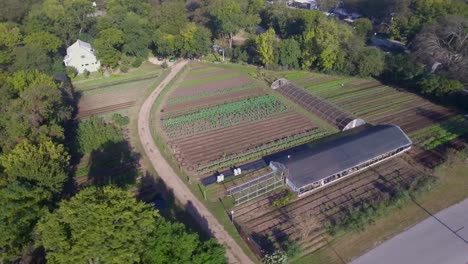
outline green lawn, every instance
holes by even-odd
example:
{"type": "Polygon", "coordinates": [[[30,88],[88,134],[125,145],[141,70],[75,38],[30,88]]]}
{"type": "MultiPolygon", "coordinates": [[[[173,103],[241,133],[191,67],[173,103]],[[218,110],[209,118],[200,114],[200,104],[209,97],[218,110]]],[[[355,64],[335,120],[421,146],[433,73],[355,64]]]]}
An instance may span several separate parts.
{"type": "Polygon", "coordinates": [[[162,68],[158,65],[154,65],[148,62],[144,62],[139,68],[132,69],[127,73],[115,74],[110,77],[103,77],[100,73],[96,72],[91,74],[87,80],[83,75],[79,75],[75,78],[71,80],[76,90],[86,90],[100,88],[106,86],[113,85],[129,81],[133,81],[135,80],[156,77],[161,74],[162,68]]]}

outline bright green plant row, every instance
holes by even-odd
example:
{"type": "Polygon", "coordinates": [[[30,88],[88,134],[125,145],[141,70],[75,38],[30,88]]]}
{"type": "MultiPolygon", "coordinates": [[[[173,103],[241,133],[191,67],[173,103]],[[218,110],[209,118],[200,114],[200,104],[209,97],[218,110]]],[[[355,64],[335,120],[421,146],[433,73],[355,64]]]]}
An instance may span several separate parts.
{"type": "Polygon", "coordinates": [[[184,87],[199,84],[206,83],[206,82],[222,80],[234,77],[240,74],[236,73],[228,73],[230,74],[218,75],[206,78],[201,79],[197,79],[189,81],[182,82],[179,86],[180,87],[184,87]]]}
{"type": "Polygon", "coordinates": [[[346,105],[348,111],[353,112],[353,111],[357,111],[366,105],[368,105],[381,101],[383,101],[380,103],[384,104],[386,102],[391,102],[391,101],[402,97],[397,94],[393,93],[389,93],[385,94],[381,94],[380,96],[371,97],[371,99],[368,99],[364,101],[354,100],[355,101],[346,105]]]}
{"type": "Polygon", "coordinates": [[[295,79],[301,78],[309,75],[311,73],[305,72],[297,72],[295,73],[287,74],[283,77],[290,80],[295,79]]]}
{"type": "Polygon", "coordinates": [[[356,98],[354,99],[359,100],[363,99],[360,97],[368,96],[385,92],[387,94],[395,94],[394,91],[389,90],[390,88],[383,86],[379,87],[362,90],[360,90],[354,89],[345,93],[333,95],[335,97],[332,100],[337,103],[339,103],[343,101],[352,98],[356,98]]]}
{"type": "Polygon", "coordinates": [[[253,147],[245,151],[246,152],[232,154],[213,161],[208,164],[204,166],[199,168],[198,171],[200,174],[204,174],[210,172],[220,169],[226,168],[232,165],[251,160],[276,152],[293,147],[312,141],[319,139],[327,135],[327,132],[320,129],[315,129],[310,131],[309,131],[284,138],[265,144],[253,147]]]}
{"type": "Polygon", "coordinates": [[[311,90],[318,91],[324,88],[330,87],[336,85],[343,83],[349,80],[349,78],[344,78],[342,79],[334,80],[326,82],[322,82],[317,84],[313,84],[305,87],[307,90],[311,90]]]}
{"type": "Polygon", "coordinates": [[[202,121],[207,124],[202,130],[212,129],[220,127],[224,127],[238,123],[242,121],[251,121],[260,120],[269,117],[271,114],[283,112],[287,110],[286,106],[273,96],[269,95],[264,95],[220,105],[214,107],[206,108],[196,112],[181,116],[167,119],[162,121],[163,127],[166,132],[170,132],[178,130],[192,123],[202,121]]]}
{"type": "Polygon", "coordinates": [[[183,102],[187,101],[201,98],[206,97],[224,94],[250,89],[256,87],[256,84],[250,84],[248,85],[247,85],[220,90],[217,91],[205,92],[189,96],[180,97],[176,98],[172,98],[167,101],[168,104],[183,102]]]}
{"type": "Polygon", "coordinates": [[[468,122],[461,115],[446,121],[415,132],[411,137],[413,140],[423,148],[427,150],[430,150],[435,148],[461,136],[468,133],[468,122]]]}
{"type": "Polygon", "coordinates": [[[392,101],[387,104],[381,105],[377,105],[373,107],[366,108],[360,111],[356,111],[355,114],[359,116],[362,115],[369,113],[373,111],[382,109],[385,110],[385,109],[390,107],[394,108],[404,103],[406,103],[414,100],[414,98],[409,98],[405,97],[398,100],[392,101]]]}

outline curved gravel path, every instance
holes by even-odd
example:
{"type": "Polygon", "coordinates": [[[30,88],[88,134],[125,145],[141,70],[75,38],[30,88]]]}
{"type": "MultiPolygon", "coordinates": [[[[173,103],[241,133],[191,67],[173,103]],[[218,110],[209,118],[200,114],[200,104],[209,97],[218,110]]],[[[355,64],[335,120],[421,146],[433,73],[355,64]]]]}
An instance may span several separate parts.
{"type": "Polygon", "coordinates": [[[165,87],[187,63],[187,61],[182,61],[175,64],[171,69],[171,71],[167,76],[157,87],[145,101],[140,109],[138,117],[138,132],[141,143],[145,152],[159,176],[173,192],[178,201],[182,204],[201,226],[205,228],[207,232],[213,235],[219,242],[225,246],[226,250],[226,254],[230,263],[237,263],[246,264],[253,263],[240,247],[211,213],[197,198],[175,172],[165,159],[155,144],[151,134],[150,123],[150,119],[151,109],[157,98],[165,87]]]}

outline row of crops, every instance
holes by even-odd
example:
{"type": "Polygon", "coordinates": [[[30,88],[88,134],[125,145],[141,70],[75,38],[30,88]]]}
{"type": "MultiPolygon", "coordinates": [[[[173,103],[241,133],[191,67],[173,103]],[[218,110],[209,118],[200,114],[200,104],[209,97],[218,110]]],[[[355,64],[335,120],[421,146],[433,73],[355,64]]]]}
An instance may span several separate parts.
{"type": "Polygon", "coordinates": [[[231,166],[231,165],[240,163],[264,156],[269,154],[287,149],[312,141],[319,139],[327,135],[327,132],[319,128],[318,128],[287,137],[278,139],[268,143],[256,146],[246,150],[241,153],[237,153],[231,154],[215,160],[211,161],[206,164],[200,166],[198,170],[199,173],[202,174],[231,166]]]}
{"type": "Polygon", "coordinates": [[[162,120],[162,126],[167,135],[171,138],[188,135],[214,129],[231,126],[246,121],[255,121],[267,118],[273,114],[288,111],[287,107],[272,95],[264,95],[255,97],[202,109],[198,111],[183,115],[162,120]]]}
{"type": "Polygon", "coordinates": [[[244,90],[251,89],[256,87],[256,84],[248,84],[250,85],[246,85],[219,90],[207,92],[204,92],[188,96],[177,97],[175,98],[171,98],[167,100],[167,104],[178,103],[197,99],[205,97],[213,96],[231,93],[244,90]]]}
{"type": "Polygon", "coordinates": [[[464,117],[460,115],[443,122],[419,130],[409,135],[416,144],[427,150],[431,150],[437,147],[461,136],[468,133],[468,121],[464,117]]]}

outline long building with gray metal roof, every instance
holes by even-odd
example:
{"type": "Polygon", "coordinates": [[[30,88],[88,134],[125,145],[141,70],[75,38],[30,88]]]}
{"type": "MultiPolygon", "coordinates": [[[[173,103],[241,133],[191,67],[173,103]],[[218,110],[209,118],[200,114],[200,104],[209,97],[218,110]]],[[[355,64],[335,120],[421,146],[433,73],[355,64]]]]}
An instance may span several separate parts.
{"type": "Polygon", "coordinates": [[[352,133],[331,141],[319,144],[313,147],[307,147],[301,148],[297,151],[283,154],[271,160],[282,164],[287,168],[286,182],[290,188],[301,196],[335,181],[365,169],[376,164],[400,154],[410,149],[413,143],[400,127],[393,125],[377,125],[365,129],[361,128],[356,133],[352,133]]]}

